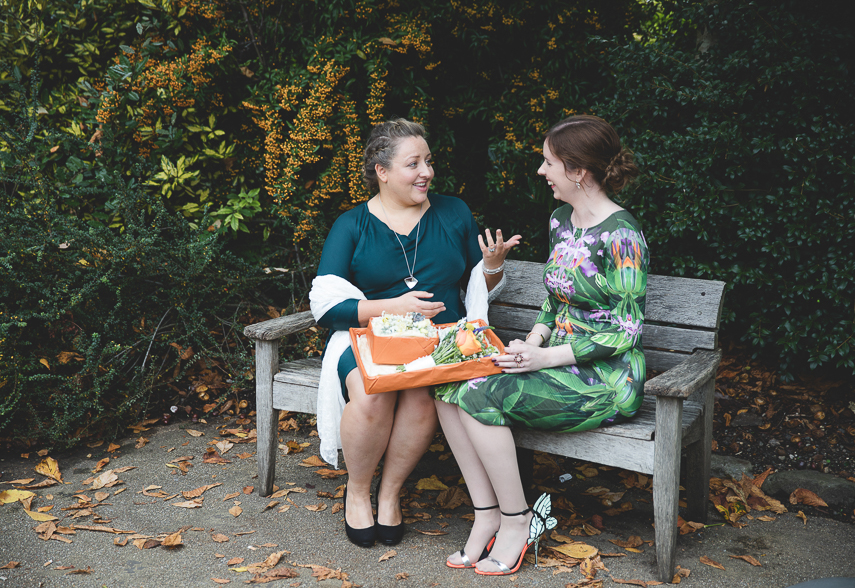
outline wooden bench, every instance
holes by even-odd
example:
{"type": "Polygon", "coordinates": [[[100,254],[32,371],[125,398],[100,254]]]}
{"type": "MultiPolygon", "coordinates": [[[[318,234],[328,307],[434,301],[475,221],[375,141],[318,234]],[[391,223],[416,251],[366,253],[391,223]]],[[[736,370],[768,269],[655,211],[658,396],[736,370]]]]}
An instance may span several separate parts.
{"type": "MultiPolygon", "coordinates": [[[[710,468],[713,398],[716,372],[721,356],[717,338],[725,286],[723,282],[649,275],[643,342],[648,369],[664,372],[646,382],[644,403],[634,419],[626,423],[581,433],[558,433],[518,430],[513,431],[518,446],[652,475],[656,550],[659,581],[672,580],[677,536],[678,493],[680,484],[681,448],[685,453],[686,520],[706,522],[710,468]]],[[[245,335],[255,340],[259,494],[269,495],[274,480],[279,410],[316,414],[317,388],[321,365],[319,357],[279,364],[278,345],[281,338],[316,325],[309,311],[246,326],[245,335]]],[[[506,261],[507,286],[490,308],[489,318],[503,342],[524,337],[533,324],[546,294],[542,284],[543,263],[506,261]]]]}

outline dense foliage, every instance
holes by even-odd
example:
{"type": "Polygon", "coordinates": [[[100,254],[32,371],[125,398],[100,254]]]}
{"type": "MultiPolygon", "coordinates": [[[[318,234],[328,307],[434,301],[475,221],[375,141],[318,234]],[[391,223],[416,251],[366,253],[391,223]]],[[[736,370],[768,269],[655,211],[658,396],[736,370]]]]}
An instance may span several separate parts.
{"type": "MultiPolygon", "coordinates": [[[[368,198],[357,166],[363,138],[372,124],[398,114],[425,123],[437,166],[436,191],[466,198],[482,225],[524,234],[518,257],[541,260],[546,252],[546,218],[556,203],[536,174],[543,131],[572,112],[592,112],[613,121],[643,164],[644,180],[622,198],[644,224],[657,273],[717,278],[731,284],[725,327],[760,353],[779,354],[785,372],[805,365],[855,367],[849,352],[853,327],[852,165],[853,33],[799,2],[584,0],[580,2],[424,2],[413,5],[394,0],[264,0],[248,3],[219,0],[1,0],[0,87],[2,204],[10,228],[2,237],[0,303],[0,435],[70,439],[117,415],[136,416],[153,389],[193,390],[217,382],[217,400],[237,390],[252,358],[236,327],[253,312],[274,314],[301,305],[327,229],[340,212],[368,198]]],[[[299,350],[317,352],[314,340],[299,350]]]]}

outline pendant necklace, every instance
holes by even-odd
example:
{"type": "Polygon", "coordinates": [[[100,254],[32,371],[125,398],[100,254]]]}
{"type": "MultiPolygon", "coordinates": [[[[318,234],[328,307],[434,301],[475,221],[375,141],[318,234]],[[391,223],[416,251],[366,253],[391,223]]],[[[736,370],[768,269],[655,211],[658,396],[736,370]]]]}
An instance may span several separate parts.
{"type": "Polygon", "coordinates": [[[417,231],[413,263],[411,269],[407,256],[405,248],[396,231],[392,229],[390,220],[381,199],[378,196],[378,201],[383,211],[389,227],[392,231],[402,248],[402,249],[409,274],[410,275],[403,280],[406,285],[411,291],[419,281],[414,276],[418,246],[418,240],[420,228],[421,214],[423,203],[420,206],[420,216],[417,227],[417,231]]]}

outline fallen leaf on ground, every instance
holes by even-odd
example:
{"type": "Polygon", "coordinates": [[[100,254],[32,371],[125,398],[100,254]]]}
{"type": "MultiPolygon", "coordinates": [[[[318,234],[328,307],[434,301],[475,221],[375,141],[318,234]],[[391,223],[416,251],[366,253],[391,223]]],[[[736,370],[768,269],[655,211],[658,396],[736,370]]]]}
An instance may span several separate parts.
{"type": "Polygon", "coordinates": [[[249,452],[245,452],[243,453],[237,454],[237,457],[241,459],[246,459],[251,457],[255,454],[249,452]]]}
{"type": "Polygon", "coordinates": [[[227,584],[231,582],[231,580],[227,579],[215,578],[211,578],[212,581],[218,584],[227,584]]]}
{"type": "Polygon", "coordinates": [[[4,482],[0,482],[0,483],[16,485],[23,485],[28,484],[35,480],[35,478],[28,478],[24,479],[18,479],[4,482]]]}
{"type": "Polygon", "coordinates": [[[242,489],[243,494],[247,495],[251,494],[254,489],[254,486],[247,486],[242,489]]]}
{"type": "Polygon", "coordinates": [[[62,475],[59,469],[57,461],[50,457],[45,457],[34,469],[36,472],[41,474],[58,482],[63,483],[62,475]]]}
{"type": "Polygon", "coordinates": [[[279,504],[281,502],[277,500],[272,500],[265,506],[263,510],[267,510],[272,508],[279,504]]]}
{"type": "Polygon", "coordinates": [[[437,495],[435,503],[438,508],[451,510],[463,505],[472,505],[471,501],[465,491],[458,486],[454,486],[442,491],[437,495]]]}
{"type": "Polygon", "coordinates": [[[306,509],[313,512],[319,512],[325,510],[328,506],[324,503],[319,503],[315,505],[309,505],[305,506],[306,509]]]}
{"type": "Polygon", "coordinates": [[[397,551],[393,550],[388,550],[379,558],[378,562],[383,562],[388,560],[397,555],[397,551]]]}
{"type": "Polygon", "coordinates": [[[126,472],[137,468],[137,466],[124,466],[119,468],[115,468],[113,471],[117,474],[126,472]]]}
{"type": "Polygon", "coordinates": [[[140,449],[144,447],[149,441],[149,439],[144,437],[139,437],[135,446],[135,448],[140,449]]]}
{"type": "Polygon", "coordinates": [[[611,578],[614,582],[621,584],[630,584],[640,586],[643,588],[650,586],[662,585],[662,582],[654,581],[645,581],[637,579],[626,580],[615,578],[612,575],[611,578]]]}
{"type": "Polygon", "coordinates": [[[117,546],[124,546],[127,544],[128,538],[126,537],[115,537],[113,541],[113,544],[117,546]]]}
{"type": "Polygon", "coordinates": [[[133,541],[133,545],[141,550],[146,549],[150,549],[158,546],[162,543],[156,539],[148,538],[141,538],[133,541]]]}
{"type": "Polygon", "coordinates": [[[115,483],[118,483],[118,477],[114,470],[106,470],[93,480],[91,487],[92,490],[96,490],[105,487],[109,487],[115,483]]]}
{"type": "Polygon", "coordinates": [[[235,517],[238,517],[242,512],[242,508],[236,505],[231,508],[227,511],[235,517]]]}
{"type": "Polygon", "coordinates": [[[8,563],[3,566],[0,566],[0,569],[12,569],[18,567],[20,564],[20,562],[14,561],[9,561],[8,563]]]}
{"type": "Polygon", "coordinates": [[[189,491],[182,491],[181,493],[184,498],[189,500],[200,496],[206,491],[215,487],[222,485],[221,483],[217,483],[213,484],[209,484],[189,491]]]}
{"type": "Polygon", "coordinates": [[[433,536],[438,536],[447,535],[448,532],[440,530],[430,530],[412,529],[417,532],[424,535],[433,536]]]}
{"type": "Polygon", "coordinates": [[[404,580],[408,579],[409,575],[407,572],[401,572],[395,575],[396,580],[404,580]]]}
{"type": "Polygon", "coordinates": [[[86,568],[82,569],[78,569],[67,572],[66,575],[83,574],[90,574],[93,572],[92,568],[91,568],[87,566],[86,568]]]}
{"type": "Polygon", "coordinates": [[[796,514],[797,517],[803,520],[804,525],[806,525],[807,521],[807,518],[803,511],[798,511],[796,514]]]}
{"type": "Polygon", "coordinates": [[[313,455],[301,461],[299,465],[305,467],[317,467],[324,466],[328,465],[316,455],[313,455]]]}
{"type": "Polygon", "coordinates": [[[116,451],[121,447],[120,445],[115,443],[111,443],[107,448],[107,452],[112,453],[116,451]]]}
{"type": "Polygon", "coordinates": [[[198,498],[178,503],[173,503],[173,506],[190,509],[194,508],[198,508],[202,506],[203,496],[198,498]]]}
{"type": "Polygon", "coordinates": [[[755,558],[749,555],[730,555],[729,557],[732,559],[740,559],[745,561],[754,566],[760,567],[762,564],[755,558]]]}
{"type": "Polygon", "coordinates": [[[25,510],[26,514],[30,516],[33,520],[40,521],[53,521],[58,520],[58,518],[47,513],[35,512],[29,510],[25,510]]]}
{"type": "Polygon", "coordinates": [[[610,540],[608,541],[620,547],[627,548],[635,548],[641,546],[643,542],[640,536],[630,536],[628,540],[625,541],[621,540],[610,540]]]}
{"type": "Polygon", "coordinates": [[[203,456],[203,462],[209,464],[227,464],[231,462],[217,454],[216,450],[210,449],[212,450],[206,452],[203,456]]]}
{"type": "Polygon", "coordinates": [[[706,565],[720,569],[725,570],[724,566],[717,561],[713,560],[706,556],[701,556],[699,559],[700,562],[706,565]]]}
{"type": "Polygon", "coordinates": [[[244,558],[238,557],[234,557],[232,558],[225,563],[229,566],[231,566],[236,565],[244,562],[244,558]]]}
{"type": "Polygon", "coordinates": [[[229,500],[238,496],[240,496],[240,492],[234,492],[233,493],[229,493],[223,498],[223,502],[229,500]]]}
{"type": "Polygon", "coordinates": [[[228,542],[230,538],[226,535],[218,533],[214,533],[211,537],[214,542],[222,543],[223,542],[228,542]]]}
{"type": "Polygon", "coordinates": [[[161,544],[166,547],[174,548],[183,545],[181,533],[176,531],[175,533],[171,534],[164,539],[161,544]]]}
{"type": "Polygon", "coordinates": [[[445,490],[449,487],[439,480],[436,475],[433,475],[429,478],[423,478],[419,480],[416,486],[416,490],[445,490]]]}
{"type": "Polygon", "coordinates": [[[222,455],[228,452],[234,445],[234,444],[224,440],[222,440],[214,444],[222,455]]]}
{"type": "Polygon", "coordinates": [[[85,530],[101,532],[107,532],[117,534],[133,534],[136,532],[125,530],[121,530],[114,528],[101,525],[72,525],[71,529],[78,530],[85,530]]]}
{"type": "Polygon", "coordinates": [[[671,582],[673,584],[679,584],[683,578],[688,578],[691,572],[691,571],[678,565],[677,564],[675,573],[673,578],[671,582]]]}
{"type": "Polygon", "coordinates": [[[324,479],[333,479],[340,476],[347,474],[347,470],[342,469],[340,470],[334,470],[326,468],[322,468],[314,471],[324,479]]]}
{"type": "Polygon", "coordinates": [[[104,500],[110,496],[111,495],[107,492],[96,492],[94,495],[96,501],[100,502],[104,500]]]}
{"type": "Polygon", "coordinates": [[[185,429],[185,431],[189,434],[194,437],[199,437],[204,435],[204,432],[192,429],[185,429]]]}
{"type": "Polygon", "coordinates": [[[789,503],[795,505],[800,503],[816,507],[828,507],[827,503],[816,494],[808,489],[798,488],[789,496],[789,503]]]}
{"type": "Polygon", "coordinates": [[[277,580],[296,577],[299,575],[297,571],[292,568],[282,567],[269,570],[263,574],[254,576],[254,577],[247,581],[247,583],[254,584],[259,584],[272,582],[277,580]]]}
{"type": "Polygon", "coordinates": [[[555,551],[576,559],[583,559],[594,556],[598,553],[598,549],[596,547],[582,543],[572,543],[550,547],[555,551]]]}
{"type": "Polygon", "coordinates": [[[0,492],[0,504],[6,504],[33,497],[36,495],[32,492],[21,490],[8,490],[0,492]]]}

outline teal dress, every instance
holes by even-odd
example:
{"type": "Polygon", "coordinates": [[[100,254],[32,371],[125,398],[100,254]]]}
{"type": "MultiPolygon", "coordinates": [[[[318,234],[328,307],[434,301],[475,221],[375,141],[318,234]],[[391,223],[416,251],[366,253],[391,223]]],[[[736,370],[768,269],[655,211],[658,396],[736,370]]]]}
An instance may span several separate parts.
{"type": "MultiPolygon", "coordinates": [[[[434,323],[455,322],[465,315],[465,308],[460,297],[460,288],[466,286],[472,269],[483,257],[477,240],[479,231],[468,205],[458,198],[433,194],[429,196],[430,206],[424,213],[419,227],[414,227],[409,235],[398,235],[400,244],[390,228],[370,212],[364,203],[342,214],[335,222],[325,242],[317,275],[334,275],[344,278],[362,291],[369,300],[394,298],[410,291],[403,280],[409,275],[401,244],[405,249],[411,267],[415,256],[414,275],[419,281],[413,290],[430,292],[435,295],[428,300],[445,302],[446,309],[432,319],[434,323]],[[416,240],[418,232],[418,252],[416,257],[416,240]]],[[[358,318],[358,299],[344,300],[326,313],[317,323],[333,332],[360,326],[358,318]]],[[[347,399],[345,378],[357,365],[351,348],[341,356],[338,367],[343,393],[347,399]]]]}
{"type": "Polygon", "coordinates": [[[554,212],[550,221],[550,255],[542,275],[548,295],[536,321],[553,329],[548,346],[571,344],[577,364],[518,374],[501,374],[441,386],[436,389],[437,398],[459,406],[482,423],[562,432],[583,431],[627,420],[635,414],[642,402],[645,377],[645,363],[641,342],[649,257],[646,243],[637,221],[626,211],[617,212],[595,227],[584,229],[574,228],[570,220],[572,206],[564,205],[554,212]]]}

